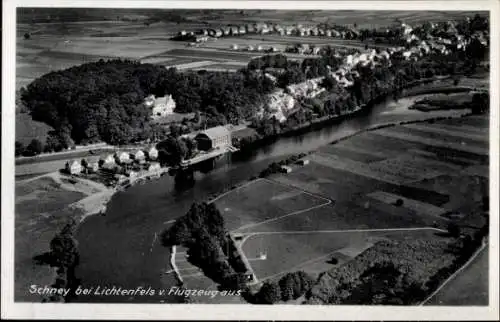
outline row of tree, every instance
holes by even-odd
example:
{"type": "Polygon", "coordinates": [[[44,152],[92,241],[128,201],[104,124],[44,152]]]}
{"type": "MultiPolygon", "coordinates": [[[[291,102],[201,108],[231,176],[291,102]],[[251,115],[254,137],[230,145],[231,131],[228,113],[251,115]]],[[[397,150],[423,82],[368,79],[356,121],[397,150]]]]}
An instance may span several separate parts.
{"type": "Polygon", "coordinates": [[[295,300],[308,292],[313,285],[315,281],[310,275],[302,271],[295,272],[287,273],[278,282],[272,281],[265,281],[258,293],[254,297],[253,301],[257,304],[274,304],[281,301],[295,300]]]}

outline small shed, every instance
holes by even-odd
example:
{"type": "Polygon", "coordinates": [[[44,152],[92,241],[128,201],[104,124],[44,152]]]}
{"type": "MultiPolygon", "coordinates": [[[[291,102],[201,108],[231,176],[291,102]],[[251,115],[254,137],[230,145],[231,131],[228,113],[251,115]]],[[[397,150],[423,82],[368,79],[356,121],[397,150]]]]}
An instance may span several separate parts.
{"type": "Polygon", "coordinates": [[[196,135],[195,139],[197,143],[199,150],[206,151],[217,148],[229,146],[232,142],[231,137],[231,132],[224,126],[218,126],[206,130],[196,135]]]}
{"type": "Polygon", "coordinates": [[[292,172],[292,168],[288,166],[281,166],[281,168],[280,169],[282,173],[290,173],[292,172]]]}
{"type": "Polygon", "coordinates": [[[301,159],[297,161],[297,164],[302,165],[302,166],[307,165],[309,164],[309,160],[307,159],[301,159]]]}

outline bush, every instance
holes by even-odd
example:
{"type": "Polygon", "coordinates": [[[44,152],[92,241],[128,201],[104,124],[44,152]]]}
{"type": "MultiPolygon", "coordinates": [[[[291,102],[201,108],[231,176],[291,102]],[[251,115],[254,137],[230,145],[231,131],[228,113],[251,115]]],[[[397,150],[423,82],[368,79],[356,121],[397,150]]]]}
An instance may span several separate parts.
{"type": "Polygon", "coordinates": [[[281,299],[281,291],[280,287],[277,283],[270,281],[266,281],[256,295],[256,302],[259,304],[273,304],[280,301],[281,299]]]}

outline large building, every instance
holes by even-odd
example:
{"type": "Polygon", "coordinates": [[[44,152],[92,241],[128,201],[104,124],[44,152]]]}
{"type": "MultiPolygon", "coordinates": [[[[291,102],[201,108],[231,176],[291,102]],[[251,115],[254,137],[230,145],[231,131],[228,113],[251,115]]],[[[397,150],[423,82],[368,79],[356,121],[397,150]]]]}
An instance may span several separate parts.
{"type": "Polygon", "coordinates": [[[206,130],[198,134],[195,138],[199,150],[206,151],[223,147],[230,146],[232,142],[231,137],[231,132],[224,126],[217,126],[219,127],[214,127],[206,130]]]}
{"type": "Polygon", "coordinates": [[[166,116],[173,113],[176,106],[175,100],[173,99],[171,95],[155,98],[154,94],[146,97],[144,102],[145,106],[151,108],[152,117],[153,119],[166,116]]]}

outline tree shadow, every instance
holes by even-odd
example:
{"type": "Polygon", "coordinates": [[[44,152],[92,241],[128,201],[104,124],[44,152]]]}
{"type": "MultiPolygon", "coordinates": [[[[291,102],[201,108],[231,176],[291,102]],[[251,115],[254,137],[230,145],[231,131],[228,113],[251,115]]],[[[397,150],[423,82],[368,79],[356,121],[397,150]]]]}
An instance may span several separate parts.
{"type": "Polygon", "coordinates": [[[52,267],[58,266],[57,265],[56,260],[53,255],[52,252],[44,252],[44,253],[33,256],[32,259],[36,265],[48,265],[52,267]]]}

